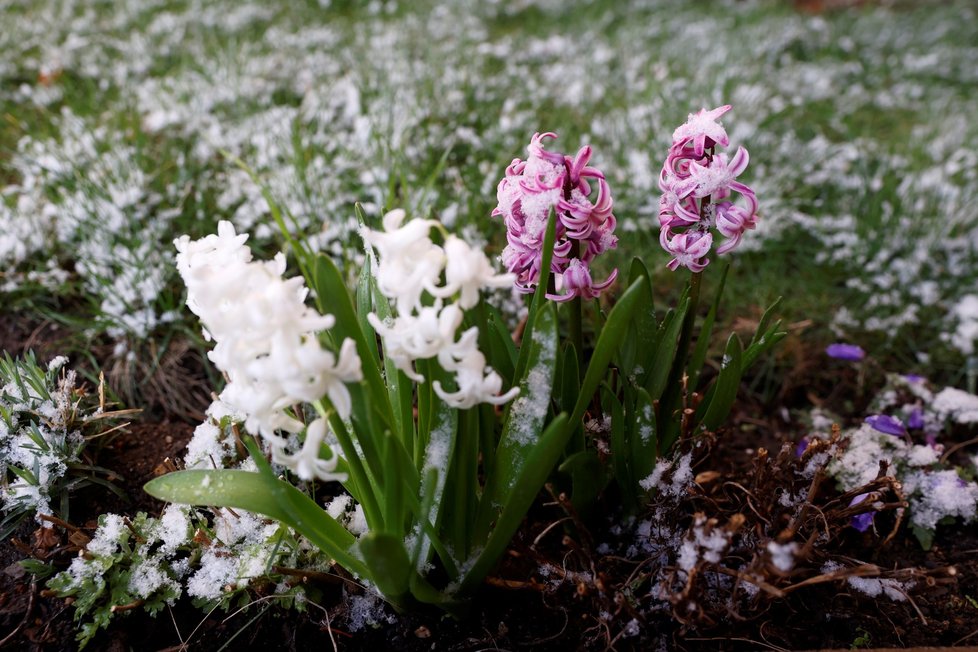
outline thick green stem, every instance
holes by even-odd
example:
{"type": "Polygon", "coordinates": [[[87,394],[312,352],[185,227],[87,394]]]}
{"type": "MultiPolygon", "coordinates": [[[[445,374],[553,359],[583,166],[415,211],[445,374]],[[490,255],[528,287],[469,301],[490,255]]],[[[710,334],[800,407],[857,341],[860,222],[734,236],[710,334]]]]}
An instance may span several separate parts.
{"type": "Polygon", "coordinates": [[[692,274],[688,294],[689,305],[683,321],[675,356],[664,391],[658,406],[658,422],[660,426],[660,451],[667,454],[680,434],[680,419],[678,413],[681,409],[680,401],[683,390],[683,377],[686,371],[692,334],[696,319],[702,272],[692,274]]]}
{"type": "Polygon", "coordinates": [[[689,290],[689,305],[680,334],[675,361],[670,379],[668,392],[678,391],[683,376],[686,370],[693,331],[695,327],[702,276],[702,272],[696,272],[691,275],[689,290]]]}
{"type": "Polygon", "coordinates": [[[578,369],[579,373],[583,376],[584,366],[584,353],[583,344],[582,315],[583,309],[581,297],[576,297],[569,302],[570,313],[569,318],[569,335],[570,341],[573,345],[577,355],[578,369]]]}
{"type": "Polygon", "coordinates": [[[689,299],[690,301],[689,308],[685,316],[685,321],[681,333],[677,358],[681,362],[677,367],[680,371],[685,370],[697,314],[698,303],[700,292],[702,272],[697,272],[692,274],[690,281],[689,299]]]}
{"type": "Polygon", "coordinates": [[[383,518],[381,508],[363,463],[353,443],[352,438],[336,412],[331,405],[327,408],[328,400],[322,399],[313,404],[319,416],[326,419],[329,423],[340,444],[349,467],[352,479],[358,489],[356,497],[362,505],[367,522],[372,530],[383,530],[383,518]]]}
{"type": "MultiPolygon", "coordinates": [[[[569,302],[569,307],[570,311],[568,328],[570,342],[576,351],[579,375],[583,376],[585,368],[584,364],[583,331],[583,302],[581,297],[577,296],[569,302]]],[[[574,241],[571,251],[571,258],[579,258],[580,252],[580,242],[574,241]]]]}

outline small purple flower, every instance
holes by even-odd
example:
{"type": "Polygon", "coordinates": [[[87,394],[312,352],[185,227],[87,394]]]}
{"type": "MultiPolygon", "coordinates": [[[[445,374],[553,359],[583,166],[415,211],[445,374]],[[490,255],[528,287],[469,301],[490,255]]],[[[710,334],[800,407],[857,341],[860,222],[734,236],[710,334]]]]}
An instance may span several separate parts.
{"type": "Polygon", "coordinates": [[[796,457],[802,457],[808,447],[810,442],[810,438],[808,436],[804,436],[797,444],[795,449],[795,453],[796,457]]]}
{"type": "Polygon", "coordinates": [[[874,429],[885,434],[900,437],[908,435],[906,429],[901,421],[894,417],[886,415],[872,415],[865,418],[865,423],[869,425],[874,429]]]}
{"type": "Polygon", "coordinates": [[[923,376],[918,374],[904,374],[904,379],[908,382],[912,384],[916,384],[924,382],[927,379],[923,376]]]}
{"type": "Polygon", "coordinates": [[[835,343],[828,346],[825,351],[828,356],[837,359],[852,361],[860,361],[866,357],[866,353],[862,348],[857,345],[842,343],[835,343]]]}
{"type": "Polygon", "coordinates": [[[923,416],[923,411],[920,406],[915,406],[910,413],[907,419],[907,427],[911,429],[923,429],[925,424],[923,416]]]}
{"type": "MultiPolygon", "coordinates": [[[[860,532],[865,532],[870,528],[874,520],[875,512],[872,511],[860,514],[851,517],[850,524],[853,528],[860,532]]],[[[860,494],[853,498],[849,506],[851,507],[861,503],[867,498],[869,494],[860,494]]]]}

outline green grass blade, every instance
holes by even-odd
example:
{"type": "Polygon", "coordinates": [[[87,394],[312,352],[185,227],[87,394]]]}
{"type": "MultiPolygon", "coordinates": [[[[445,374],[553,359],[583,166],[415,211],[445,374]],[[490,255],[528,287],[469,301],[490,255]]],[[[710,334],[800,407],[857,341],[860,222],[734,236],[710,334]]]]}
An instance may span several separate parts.
{"type": "Polygon", "coordinates": [[[528,452],[520,474],[515,477],[495,525],[485,545],[469,566],[460,582],[459,593],[469,592],[479,585],[503,553],[563,451],[569,429],[567,415],[563,413],[552,421],[540,437],[536,445],[528,452]]]}
{"type": "MultiPolygon", "coordinates": [[[[374,281],[372,273],[371,258],[366,256],[356,289],[356,312],[360,328],[368,342],[376,342],[376,333],[367,320],[367,315],[374,310],[374,305],[372,293],[372,288],[374,281]]],[[[368,347],[372,355],[371,359],[374,366],[378,366],[380,362],[378,347],[368,347]]]]}
{"type": "Polygon", "coordinates": [[[704,364],[707,356],[717,312],[723,293],[730,266],[729,263],[724,265],[716,294],[706,317],[699,330],[696,345],[691,356],[687,367],[688,385],[691,391],[695,391],[704,364]]]}
{"type": "Polygon", "coordinates": [[[742,373],[751,367],[759,356],[769,351],[788,334],[784,331],[780,331],[781,323],[780,319],[769,327],[768,325],[773,318],[773,313],[780,303],[782,298],[778,298],[765,312],[760,320],[753,336],[743,355],[742,373]]]}
{"type": "Polygon", "coordinates": [[[650,370],[646,378],[645,388],[653,400],[658,400],[665,390],[676,355],[679,337],[689,305],[689,299],[685,298],[680,304],[677,310],[668,312],[662,323],[658,340],[650,370]]]}
{"type": "Polygon", "coordinates": [[[442,172],[449,156],[454,147],[454,141],[446,147],[438,161],[431,169],[426,180],[421,189],[420,193],[417,197],[415,204],[416,215],[427,217],[430,211],[425,209],[425,205],[431,191],[442,172]]]}
{"type": "Polygon", "coordinates": [[[643,261],[635,257],[632,262],[629,277],[629,287],[640,278],[644,278],[647,283],[645,292],[640,300],[626,335],[621,344],[619,363],[622,374],[627,377],[635,375],[643,379],[649,372],[654,353],[658,327],[655,314],[650,275],[643,261]]]}
{"type": "Polygon", "coordinates": [[[743,348],[739,337],[733,332],[728,340],[723,359],[720,372],[710,394],[700,407],[697,416],[702,415],[698,420],[700,425],[711,431],[715,430],[721,426],[728,415],[736,398],[742,373],[742,360],[743,348]]]}
{"type": "Polygon", "coordinates": [[[571,501],[575,511],[585,520],[589,520],[593,514],[598,499],[606,487],[611,476],[607,465],[602,462],[596,449],[590,448],[570,454],[559,466],[558,471],[570,476],[572,486],[571,501]]]}
{"type": "Polygon", "coordinates": [[[558,352],[558,339],[556,310],[552,304],[548,304],[538,313],[532,337],[529,341],[524,341],[524,347],[527,352],[527,369],[519,383],[520,394],[510,405],[495,457],[495,463],[487,475],[488,480],[480,507],[475,540],[482,540],[487,535],[496,510],[507,503],[509,493],[519,478],[527,462],[527,457],[539,442],[539,436],[550,413],[550,403],[553,390],[558,352]]]}
{"type": "Polygon", "coordinates": [[[766,309],[758,323],[755,333],[747,347],[749,348],[758,343],[762,333],[768,330],[768,326],[773,318],[775,310],[778,308],[783,298],[779,297],[766,309]]]}
{"type": "MultiPolygon", "coordinates": [[[[580,388],[580,376],[577,353],[573,344],[569,342],[565,347],[559,362],[558,377],[561,383],[560,394],[560,411],[569,412],[573,409],[581,393],[580,388]]],[[[567,450],[568,455],[582,451],[585,447],[585,440],[583,424],[575,424],[573,432],[567,450]]]]}
{"type": "Polygon", "coordinates": [[[295,252],[297,261],[304,277],[311,284],[312,280],[309,275],[313,255],[296,239],[292,236],[292,232],[285,223],[282,210],[268,188],[261,180],[253,169],[241,159],[229,151],[221,150],[222,154],[248,175],[252,181],[259,189],[269,208],[271,214],[282,235],[295,252]]]}
{"type": "Polygon", "coordinates": [[[631,466],[633,470],[633,486],[623,488],[633,492],[637,487],[637,482],[651,474],[657,460],[658,442],[658,426],[653,401],[647,392],[641,388],[637,388],[635,392],[635,400],[632,407],[633,411],[628,421],[634,427],[630,433],[631,455],[631,466]]]}
{"type": "Polygon", "coordinates": [[[619,299],[611,311],[605,324],[600,333],[581,385],[581,390],[573,412],[570,417],[571,425],[579,424],[589,404],[605,374],[606,370],[626,333],[636,307],[642,298],[647,286],[646,278],[638,278],[619,299]]]}
{"type": "Polygon", "coordinates": [[[771,328],[758,339],[757,343],[750,346],[744,353],[742,364],[744,371],[748,370],[756,361],[759,356],[771,350],[782,340],[787,336],[787,332],[778,330],[781,325],[781,321],[774,323],[771,328]]]}
{"type": "Polygon", "coordinates": [[[402,540],[390,534],[370,532],[360,538],[358,546],[370,570],[370,576],[385,598],[396,605],[401,606],[410,588],[410,578],[414,571],[402,540]]]}
{"type": "MultiPolygon", "coordinates": [[[[349,291],[334,261],[326,255],[320,255],[315,258],[313,266],[313,285],[317,294],[317,303],[321,313],[334,315],[336,321],[331,331],[334,341],[338,344],[346,338],[351,338],[355,342],[360,359],[365,362],[362,366],[365,381],[369,395],[369,405],[379,408],[379,412],[387,427],[392,427],[394,421],[390,404],[387,398],[387,387],[377,367],[368,363],[374,358],[376,347],[375,341],[368,340],[359,323],[349,291]]],[[[366,406],[360,406],[361,410],[366,410],[366,406]]]]}
{"type": "Polygon", "coordinates": [[[487,307],[488,317],[486,330],[491,349],[490,363],[504,380],[504,386],[511,386],[513,382],[518,356],[516,348],[504,319],[495,307],[484,303],[487,307]]]}
{"type": "MultiPolygon", "coordinates": [[[[415,427],[413,414],[414,404],[414,383],[401,371],[397,368],[391,358],[384,355],[384,375],[393,418],[393,426],[406,449],[414,450],[415,427]]],[[[371,298],[375,313],[382,322],[393,318],[393,312],[388,299],[382,294],[373,277],[368,280],[370,286],[371,298]]],[[[434,379],[426,377],[427,385],[431,385],[434,379]]]]}
{"type": "Polygon", "coordinates": [[[608,389],[605,396],[610,405],[611,417],[611,427],[610,442],[613,471],[625,503],[625,507],[630,511],[634,506],[631,488],[635,482],[631,467],[631,456],[626,443],[625,414],[624,407],[613,391],[608,389]]]}

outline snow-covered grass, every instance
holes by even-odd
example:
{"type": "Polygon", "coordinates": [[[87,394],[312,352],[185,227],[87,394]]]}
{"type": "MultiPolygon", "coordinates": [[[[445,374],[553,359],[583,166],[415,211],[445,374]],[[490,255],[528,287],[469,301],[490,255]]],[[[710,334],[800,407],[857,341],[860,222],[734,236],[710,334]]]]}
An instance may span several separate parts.
{"type": "Polygon", "coordinates": [[[108,470],[91,464],[82,454],[88,446],[96,450],[118,429],[120,419],[140,410],[106,410],[103,385],[95,395],[79,382],[76,371],[68,367],[68,359],[60,355],[44,365],[38,363],[32,354],[16,359],[5,353],[0,359],[0,511],[4,515],[0,527],[0,539],[6,538],[26,518],[33,517],[42,528],[51,529],[55,522],[69,518],[69,497],[88,485],[97,484],[117,493],[121,491],[110,482],[118,478],[108,470]]]}
{"type": "Polygon", "coordinates": [[[868,330],[878,352],[886,344],[903,357],[943,346],[952,353],[934,358],[955,365],[974,348],[974,280],[978,262],[978,155],[974,149],[978,109],[978,17],[969,2],[912,8],[873,7],[814,16],[775,2],[565,2],[349,3],[128,0],[124,2],[1,0],[0,63],[0,301],[71,321],[91,340],[113,343],[116,357],[144,355],[146,339],[164,340],[187,325],[174,275],[172,239],[179,234],[203,235],[225,217],[269,250],[279,245],[262,190],[230,157],[239,157],[252,169],[311,248],[353,257],[356,200],[376,219],[389,206],[435,215],[447,225],[485,238],[494,254],[503,245],[503,226],[489,217],[497,181],[534,131],[555,130],[564,138],[593,144],[615,194],[623,258],[657,248],[657,173],[673,127],[692,109],[732,103],[736,111],[731,140],[752,143],[750,180],[760,199],[760,232],[748,235],[733,272],[741,278],[726,305],[763,305],[782,293],[787,321],[809,319],[848,338],[868,330]]]}

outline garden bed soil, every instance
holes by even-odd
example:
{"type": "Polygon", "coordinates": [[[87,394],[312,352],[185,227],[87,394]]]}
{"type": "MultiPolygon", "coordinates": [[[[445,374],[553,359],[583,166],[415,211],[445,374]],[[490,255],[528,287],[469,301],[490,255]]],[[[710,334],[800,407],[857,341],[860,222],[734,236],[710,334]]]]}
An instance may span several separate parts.
{"type": "MultiPolygon", "coordinates": [[[[882,546],[883,537],[847,530],[835,538],[834,552],[888,569],[917,567],[924,577],[906,601],[896,602],[849,590],[843,582],[818,583],[748,610],[699,618],[678,618],[667,610],[641,618],[629,637],[624,632],[632,608],[623,597],[640,564],[620,556],[596,554],[596,543],[609,542],[617,551],[627,546],[629,534],[611,535],[614,517],[569,527],[554,525],[572,513],[554,494],[542,494],[505,556],[476,598],[467,617],[459,621],[435,612],[399,615],[392,623],[350,632],[345,597],[361,590],[342,570],[322,584],[323,604],[304,613],[262,607],[262,587],[256,587],[256,604],[246,611],[203,613],[185,598],[153,619],[137,608],[117,616],[108,630],[98,633],[86,649],[93,651],[214,649],[252,650],[363,649],[426,650],[649,650],[782,650],[899,648],[978,645],[978,532],[961,525],[940,528],[931,550],[924,552],[906,527],[882,546]],[[540,568],[590,571],[590,581],[545,582],[540,568]]],[[[70,529],[39,530],[31,520],[0,546],[0,632],[3,649],[39,651],[74,650],[77,627],[69,602],[49,596],[17,563],[29,555],[65,568],[87,535],[93,533],[99,513],[160,514],[163,504],[142,492],[142,485],[182,457],[194,425],[180,420],[156,422],[139,417],[98,451],[94,462],[112,470],[128,501],[98,487],[84,489],[73,497],[70,529]]],[[[720,513],[725,509],[719,486],[748,485],[762,458],[800,437],[799,427],[789,419],[791,404],[805,404],[813,397],[795,390],[803,384],[785,381],[776,405],[766,405],[757,397],[743,390],[730,429],[716,438],[712,452],[695,469],[708,485],[697,500],[714,500],[720,513]]],[[[37,336],[37,326],[16,328],[6,324],[1,333],[5,350],[18,354],[33,341],[43,349],[46,338],[37,336]]],[[[827,389],[822,395],[852,401],[852,379],[844,375],[811,379],[807,386],[827,389]]],[[[610,494],[599,513],[615,514],[615,498],[610,494]]],[[[735,514],[717,514],[721,521],[735,514]]]]}
{"type": "MultiPolygon", "coordinates": [[[[826,583],[770,603],[763,612],[741,621],[734,617],[711,624],[685,626],[665,613],[641,626],[639,635],[626,638],[601,621],[601,612],[620,610],[614,598],[636,565],[582,551],[587,544],[581,532],[551,528],[535,547],[533,541],[563,515],[558,506],[536,507],[501,564],[474,602],[469,618],[459,621],[436,613],[401,615],[393,623],[352,633],[346,627],[343,610],[343,577],[323,593],[333,602],[303,615],[271,608],[255,618],[261,610],[256,606],[245,612],[204,614],[184,599],[154,619],[137,610],[116,619],[108,631],[100,632],[87,648],[93,651],[150,650],[217,650],[234,636],[234,650],[305,649],[489,650],[648,649],[655,644],[678,650],[849,649],[854,645],[904,648],[933,645],[953,646],[978,643],[978,610],[972,600],[978,593],[978,537],[970,527],[942,527],[932,549],[925,553],[914,538],[904,533],[878,548],[879,540],[857,535],[847,538],[853,556],[886,568],[913,567],[932,570],[953,568],[955,573],[912,595],[912,602],[890,602],[826,583]],[[566,583],[556,589],[539,582],[540,562],[558,567],[571,557],[590,559],[606,590],[598,592],[593,585],[566,583]]],[[[76,649],[72,608],[63,600],[44,596],[40,587],[16,563],[30,552],[64,565],[71,559],[69,533],[62,532],[56,543],[37,538],[33,522],[0,548],[0,637],[15,632],[6,649],[49,651],[76,649]]],[[[90,489],[76,497],[73,521],[90,534],[98,514],[109,511],[131,514],[141,510],[158,515],[163,505],[139,490],[167,458],[179,459],[192,427],[182,423],[134,424],[100,452],[98,462],[120,473],[117,483],[132,499],[127,503],[107,492],[90,489]]],[[[760,446],[776,450],[781,435],[767,427],[752,423],[721,436],[710,459],[723,461],[723,475],[731,482],[744,479],[760,446]]],[[[601,536],[599,524],[590,527],[590,536],[601,536]]]]}

